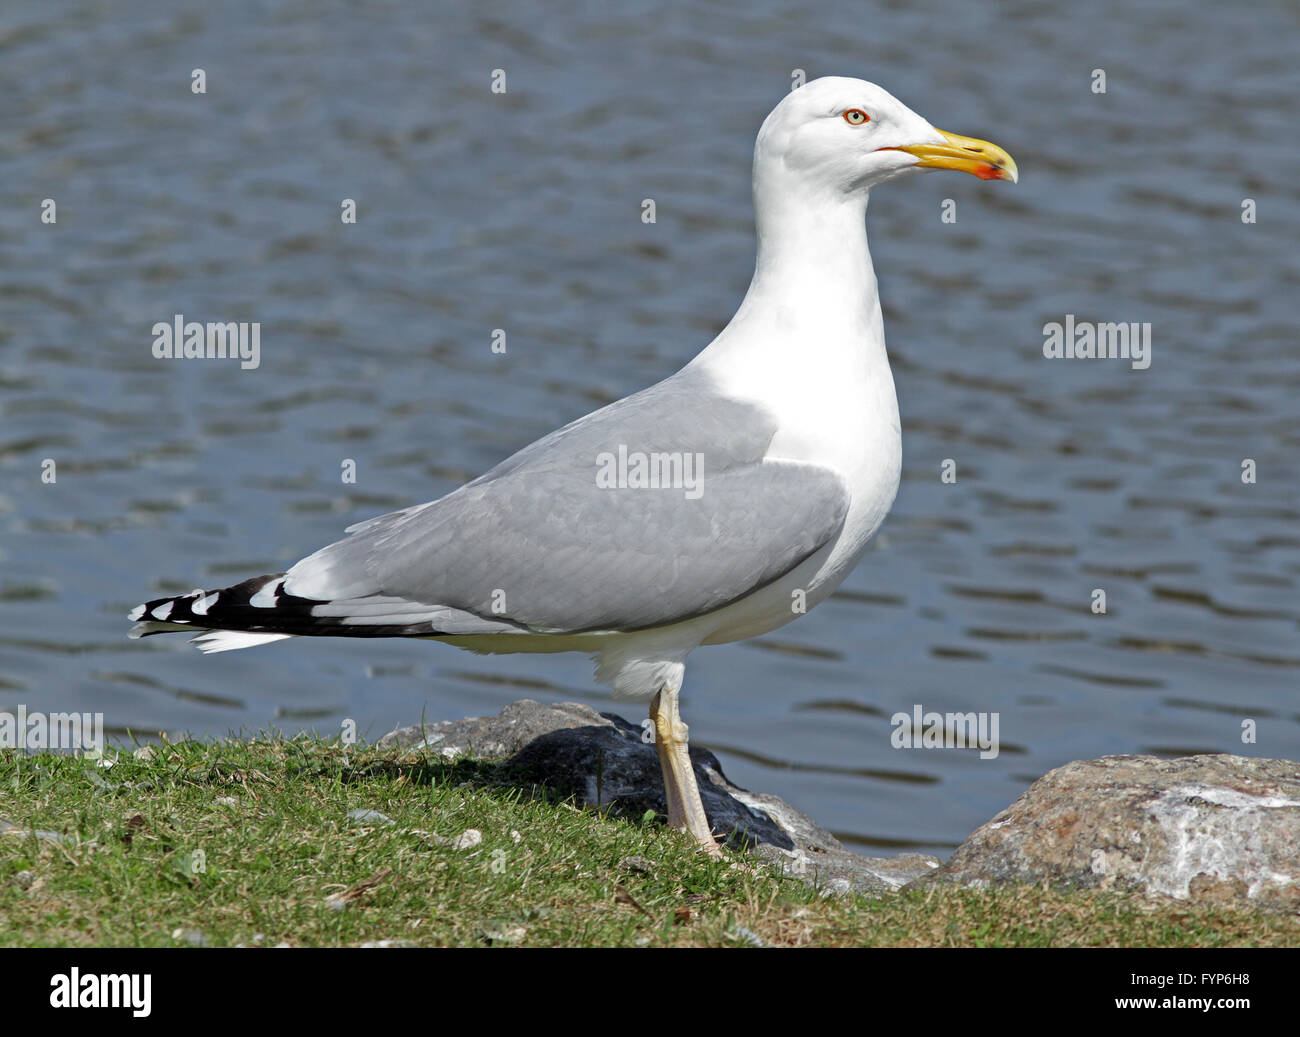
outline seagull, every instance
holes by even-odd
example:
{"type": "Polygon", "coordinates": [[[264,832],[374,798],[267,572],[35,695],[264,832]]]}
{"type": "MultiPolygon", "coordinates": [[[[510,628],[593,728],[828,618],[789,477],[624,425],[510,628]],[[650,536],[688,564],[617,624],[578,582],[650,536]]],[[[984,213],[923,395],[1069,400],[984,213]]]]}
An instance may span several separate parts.
{"type": "Polygon", "coordinates": [[[701,801],[679,706],[687,656],[697,647],[752,638],[787,624],[830,596],[859,561],[896,498],[901,468],[901,426],[864,222],[869,194],[874,187],[917,170],[949,169],[989,180],[1019,180],[1011,155],[992,143],[938,130],[876,84],[853,78],[827,77],[808,82],[783,98],[763,122],[756,140],[752,177],[758,251],[751,285],[730,323],[676,374],[555,430],[446,496],[352,525],[345,536],[279,573],[257,576],[232,586],[153,600],[133,609],[131,637],[201,629],[193,641],[205,653],[240,649],[297,636],[428,638],[479,653],[587,652],[616,698],[647,702],[662,769],[670,827],[687,833],[710,854],[720,852],[701,801]]]}

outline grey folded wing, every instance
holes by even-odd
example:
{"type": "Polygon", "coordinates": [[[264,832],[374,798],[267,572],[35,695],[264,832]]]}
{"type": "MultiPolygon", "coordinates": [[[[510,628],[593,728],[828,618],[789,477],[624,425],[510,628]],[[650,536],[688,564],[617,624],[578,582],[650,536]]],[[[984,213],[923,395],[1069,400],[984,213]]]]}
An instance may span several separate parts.
{"type": "Polygon", "coordinates": [[[681,621],[725,606],[787,573],[832,540],[841,529],[849,502],[848,488],[836,472],[816,465],[764,457],[775,425],[756,408],[711,394],[706,387],[669,381],[579,420],[524,449],[475,481],[436,501],[360,523],[350,536],[301,561],[286,574],[286,593],[332,603],[312,609],[346,622],[381,624],[387,615],[406,623],[428,621],[432,633],[465,634],[521,630],[550,634],[602,630],[638,630],[681,621]],[[689,453],[694,484],[669,486],[610,485],[611,463],[621,449],[626,457],[680,456],[679,474],[689,453]]]}

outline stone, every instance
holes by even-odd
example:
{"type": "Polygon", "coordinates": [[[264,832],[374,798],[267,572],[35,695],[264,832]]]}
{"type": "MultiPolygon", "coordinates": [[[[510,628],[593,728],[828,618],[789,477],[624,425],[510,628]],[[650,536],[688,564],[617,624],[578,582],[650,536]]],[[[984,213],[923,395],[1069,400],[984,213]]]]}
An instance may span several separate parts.
{"type": "Polygon", "coordinates": [[[527,935],[527,927],[506,922],[489,922],[480,931],[481,937],[491,943],[513,945],[521,943],[527,935]]]}
{"type": "Polygon", "coordinates": [[[372,809],[356,809],[347,813],[346,819],[368,825],[394,825],[394,821],[383,813],[372,809]]]}
{"type": "Polygon", "coordinates": [[[980,885],[1005,882],[1046,883],[1062,887],[1131,890],[1157,898],[1258,906],[1293,911],[1300,909],[1300,763],[1224,754],[1165,759],[1149,756],[1111,756],[1069,763],[1040,778],[1010,806],[973,833],[944,865],[914,883],[919,886],[940,882],[980,885]]]}
{"type": "MultiPolygon", "coordinates": [[[[626,816],[639,817],[648,810],[667,815],[659,758],[652,742],[643,741],[643,729],[612,713],[601,713],[574,701],[547,706],[525,699],[508,705],[497,716],[447,721],[395,730],[379,740],[379,747],[429,748],[450,760],[463,755],[504,762],[504,773],[517,783],[542,785],[591,808],[615,808],[626,816]]],[[[834,892],[875,893],[895,889],[939,866],[938,858],[910,853],[891,858],[867,858],[848,850],[826,830],[775,796],[749,792],[728,781],[716,756],[705,748],[693,747],[690,752],[706,813],[715,832],[724,833],[730,846],[743,847],[778,864],[787,873],[834,892]]]]}
{"type": "Polygon", "coordinates": [[[471,828],[466,830],[451,840],[450,845],[452,849],[460,851],[471,849],[481,844],[483,837],[481,831],[471,828]]]}
{"type": "Polygon", "coordinates": [[[543,706],[532,700],[524,699],[508,705],[495,717],[472,717],[396,729],[377,741],[379,747],[427,747],[442,750],[451,749],[454,755],[468,754],[483,759],[502,759],[512,756],[537,738],[560,730],[608,724],[594,710],[582,704],[569,702],[543,706]]]}
{"type": "Polygon", "coordinates": [[[0,835],[7,835],[19,837],[33,836],[39,840],[71,844],[75,842],[73,838],[54,831],[34,829],[29,829],[16,825],[4,818],[0,818],[0,835]]]}

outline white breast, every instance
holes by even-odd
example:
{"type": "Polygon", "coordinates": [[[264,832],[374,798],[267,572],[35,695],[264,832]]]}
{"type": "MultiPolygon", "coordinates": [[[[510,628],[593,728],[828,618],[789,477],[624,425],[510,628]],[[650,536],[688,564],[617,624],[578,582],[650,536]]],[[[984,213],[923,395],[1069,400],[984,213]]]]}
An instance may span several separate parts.
{"type": "Polygon", "coordinates": [[[720,349],[713,363],[707,353],[700,357],[720,391],[762,408],[777,421],[777,430],[768,452],[769,457],[808,462],[832,469],[843,478],[851,494],[850,506],[842,531],[834,541],[781,581],[715,615],[707,643],[736,640],[772,630],[801,615],[790,607],[795,590],[805,593],[809,608],[828,597],[854,567],[887,514],[898,489],[901,467],[901,443],[898,407],[877,310],[873,320],[846,322],[835,328],[817,327],[817,347],[801,350],[798,337],[768,334],[756,338],[749,327],[743,357],[720,349]]]}

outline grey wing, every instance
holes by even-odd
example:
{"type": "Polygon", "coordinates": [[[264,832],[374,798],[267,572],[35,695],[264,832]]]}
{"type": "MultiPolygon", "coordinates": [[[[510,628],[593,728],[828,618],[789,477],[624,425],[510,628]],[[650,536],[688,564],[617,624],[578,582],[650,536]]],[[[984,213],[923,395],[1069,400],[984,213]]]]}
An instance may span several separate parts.
{"type": "Polygon", "coordinates": [[[534,443],[470,484],[439,500],[361,523],[350,536],[301,561],[286,575],[285,592],[329,603],[315,608],[345,623],[428,622],[432,631],[459,634],[524,630],[549,633],[639,629],[673,623],[719,608],[782,576],[833,539],[842,526],[850,498],[843,480],[829,468],[764,457],[775,426],[759,409],[716,395],[707,384],[678,377],[609,406],[534,443]],[[610,462],[621,450],[629,457],[690,457],[693,484],[657,488],[609,484],[610,462]]]}

